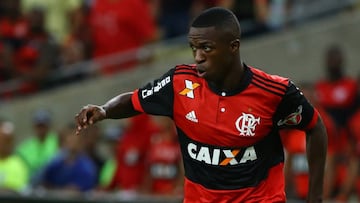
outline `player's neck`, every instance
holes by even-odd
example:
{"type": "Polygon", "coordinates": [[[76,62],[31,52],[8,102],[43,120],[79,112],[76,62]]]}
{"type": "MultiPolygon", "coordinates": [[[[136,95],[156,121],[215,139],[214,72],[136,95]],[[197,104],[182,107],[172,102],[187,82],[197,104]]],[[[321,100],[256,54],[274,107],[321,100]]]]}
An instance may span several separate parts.
{"type": "Polygon", "coordinates": [[[244,65],[243,65],[240,60],[238,64],[237,62],[236,65],[234,65],[225,77],[223,81],[222,82],[214,83],[215,86],[219,89],[225,91],[232,91],[238,89],[242,82],[244,75],[244,65]]]}

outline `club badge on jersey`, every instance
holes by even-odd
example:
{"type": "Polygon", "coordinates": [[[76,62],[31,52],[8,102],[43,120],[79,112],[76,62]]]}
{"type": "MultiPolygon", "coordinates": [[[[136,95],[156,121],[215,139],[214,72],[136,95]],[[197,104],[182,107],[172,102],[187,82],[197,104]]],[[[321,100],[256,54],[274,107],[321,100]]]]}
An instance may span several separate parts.
{"type": "Polygon", "coordinates": [[[297,112],[292,113],[289,115],[284,119],[279,120],[277,124],[278,126],[287,125],[296,125],[300,124],[300,123],[302,119],[302,109],[303,109],[302,105],[299,105],[296,111],[297,112]]]}
{"type": "Polygon", "coordinates": [[[243,113],[242,114],[236,121],[235,123],[236,129],[241,133],[238,135],[243,136],[254,136],[255,134],[255,126],[256,128],[257,124],[260,124],[260,117],[255,118],[255,116],[251,114],[243,113]]]}

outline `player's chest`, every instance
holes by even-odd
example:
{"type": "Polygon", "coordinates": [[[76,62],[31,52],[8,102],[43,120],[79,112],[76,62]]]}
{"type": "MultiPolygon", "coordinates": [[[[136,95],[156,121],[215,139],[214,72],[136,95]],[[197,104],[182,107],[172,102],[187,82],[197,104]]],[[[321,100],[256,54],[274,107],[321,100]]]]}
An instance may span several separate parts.
{"type": "Polygon", "coordinates": [[[273,124],[272,118],[274,113],[276,102],[261,97],[255,92],[250,89],[233,96],[226,96],[226,92],[222,95],[215,94],[206,88],[196,86],[191,90],[182,91],[180,87],[178,95],[175,92],[174,115],[174,119],[178,127],[187,134],[190,138],[210,144],[221,145],[228,145],[236,143],[240,146],[253,144],[268,134],[272,130],[273,124]]]}

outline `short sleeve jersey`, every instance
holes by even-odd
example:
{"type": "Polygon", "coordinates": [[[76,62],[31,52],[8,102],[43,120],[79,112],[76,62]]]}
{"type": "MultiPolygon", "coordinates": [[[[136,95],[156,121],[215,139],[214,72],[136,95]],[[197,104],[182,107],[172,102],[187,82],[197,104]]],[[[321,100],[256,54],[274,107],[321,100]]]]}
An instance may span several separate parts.
{"type": "Polygon", "coordinates": [[[180,65],[170,70],[160,78],[134,91],[132,98],[133,105],[136,110],[150,114],[168,116],[174,120],[177,130],[184,163],[185,177],[184,202],[241,202],[250,200],[254,202],[280,202],[285,201],[283,173],[282,168],[284,159],[283,150],[278,130],[286,127],[301,129],[312,128],[316,123],[318,114],[296,86],[289,79],[278,76],[268,74],[256,68],[251,67],[244,64],[245,70],[241,84],[235,91],[221,91],[203,78],[199,77],[196,70],[196,65],[180,65]]]}

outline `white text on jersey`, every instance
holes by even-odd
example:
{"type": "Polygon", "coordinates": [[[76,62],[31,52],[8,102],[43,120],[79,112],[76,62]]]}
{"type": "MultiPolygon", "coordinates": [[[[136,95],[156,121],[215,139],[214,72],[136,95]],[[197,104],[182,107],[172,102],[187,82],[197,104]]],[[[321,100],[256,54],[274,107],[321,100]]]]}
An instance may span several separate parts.
{"type": "Polygon", "coordinates": [[[237,155],[240,151],[240,149],[223,149],[211,148],[203,146],[197,146],[197,145],[193,143],[189,143],[187,147],[188,153],[189,155],[192,159],[212,165],[234,165],[246,163],[248,161],[253,161],[257,159],[256,151],[255,150],[253,146],[247,147],[244,152],[244,153],[241,158],[236,158],[237,155]],[[221,157],[225,157],[226,158],[221,158],[221,157]],[[212,153],[210,151],[211,149],[212,153]]]}
{"type": "Polygon", "coordinates": [[[168,76],[162,80],[159,82],[158,82],[156,86],[154,86],[150,89],[146,89],[142,90],[141,94],[143,99],[147,97],[152,95],[153,93],[157,92],[163,87],[167,84],[170,83],[171,79],[170,76],[168,76]]]}

